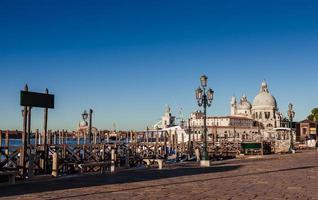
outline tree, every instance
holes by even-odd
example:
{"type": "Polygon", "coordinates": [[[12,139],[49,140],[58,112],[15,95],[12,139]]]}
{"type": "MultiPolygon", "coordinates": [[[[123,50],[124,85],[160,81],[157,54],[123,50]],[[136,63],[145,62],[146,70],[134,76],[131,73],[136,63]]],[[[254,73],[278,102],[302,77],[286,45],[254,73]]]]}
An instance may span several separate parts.
{"type": "Polygon", "coordinates": [[[312,109],[311,113],[307,118],[309,119],[307,120],[316,121],[314,122],[318,121],[318,108],[313,108],[315,109],[312,109]]]}

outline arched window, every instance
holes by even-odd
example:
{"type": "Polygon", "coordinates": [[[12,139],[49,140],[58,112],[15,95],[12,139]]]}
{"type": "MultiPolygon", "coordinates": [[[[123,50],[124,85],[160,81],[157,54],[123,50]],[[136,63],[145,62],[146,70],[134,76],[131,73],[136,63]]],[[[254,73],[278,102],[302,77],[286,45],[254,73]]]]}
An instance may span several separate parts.
{"type": "Polygon", "coordinates": [[[268,119],[270,118],[270,112],[265,112],[265,118],[268,119]]]}

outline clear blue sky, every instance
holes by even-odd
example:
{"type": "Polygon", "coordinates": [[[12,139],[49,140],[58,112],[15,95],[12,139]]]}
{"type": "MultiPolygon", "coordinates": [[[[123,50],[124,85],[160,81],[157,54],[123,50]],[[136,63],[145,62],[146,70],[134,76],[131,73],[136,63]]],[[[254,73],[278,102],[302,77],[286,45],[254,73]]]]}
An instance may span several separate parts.
{"type": "MultiPolygon", "coordinates": [[[[292,101],[295,105],[297,120],[305,118],[313,107],[317,107],[318,39],[318,1],[299,0],[229,1],[196,0],[190,1],[117,1],[60,1],[56,0],[40,1],[25,1],[5,0],[0,2],[0,67],[1,71],[0,98],[0,129],[20,129],[22,125],[21,108],[19,104],[19,92],[27,82],[31,90],[41,92],[47,87],[56,95],[56,109],[49,112],[49,129],[75,129],[81,117],[82,110],[94,108],[94,123],[97,128],[111,128],[114,121],[119,129],[142,129],[156,122],[161,117],[165,104],[170,104],[176,115],[182,106],[185,116],[197,108],[193,92],[198,87],[200,74],[206,74],[209,78],[209,84],[215,91],[215,100],[212,107],[208,111],[210,115],[227,115],[229,111],[229,102],[232,95],[240,96],[245,92],[251,102],[258,92],[261,81],[266,78],[272,93],[276,98],[281,112],[286,113],[288,103],[292,101]]],[[[43,110],[34,109],[33,128],[42,128],[43,110]]]]}

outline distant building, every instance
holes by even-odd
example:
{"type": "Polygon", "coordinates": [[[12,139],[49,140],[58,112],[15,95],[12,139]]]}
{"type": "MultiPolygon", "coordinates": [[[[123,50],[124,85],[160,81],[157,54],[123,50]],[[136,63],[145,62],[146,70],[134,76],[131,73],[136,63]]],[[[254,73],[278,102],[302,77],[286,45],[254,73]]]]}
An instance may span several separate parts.
{"type": "Polygon", "coordinates": [[[307,119],[300,122],[299,123],[299,128],[297,132],[297,136],[299,139],[299,141],[303,141],[311,139],[316,139],[317,135],[317,130],[318,123],[311,121],[307,119]]]}
{"type": "MultiPolygon", "coordinates": [[[[259,94],[254,99],[252,105],[248,100],[247,96],[244,94],[238,103],[236,97],[232,97],[230,104],[230,116],[214,116],[216,117],[207,116],[207,122],[208,132],[211,137],[218,140],[222,139],[233,140],[239,140],[243,141],[250,140],[257,140],[261,138],[266,139],[270,137],[271,133],[275,133],[275,128],[281,127],[281,123],[282,115],[278,111],[277,103],[275,97],[270,94],[267,83],[263,81],[260,88],[259,94]]],[[[202,137],[203,129],[203,113],[200,111],[196,111],[191,114],[190,126],[191,126],[195,134],[199,134],[198,138],[202,137]]]]}
{"type": "Polygon", "coordinates": [[[171,110],[171,108],[167,105],[165,109],[164,115],[162,117],[160,121],[153,126],[154,129],[162,129],[172,127],[176,125],[175,123],[176,117],[172,115],[171,110]]]}
{"type": "MultiPolygon", "coordinates": [[[[216,141],[225,139],[230,141],[233,140],[253,140],[258,135],[259,129],[255,124],[253,119],[247,117],[241,116],[229,116],[213,117],[209,116],[207,119],[207,124],[208,132],[210,139],[216,141]]],[[[201,111],[197,111],[191,114],[190,125],[192,132],[194,135],[195,140],[201,140],[203,133],[203,114],[201,111]]]]}

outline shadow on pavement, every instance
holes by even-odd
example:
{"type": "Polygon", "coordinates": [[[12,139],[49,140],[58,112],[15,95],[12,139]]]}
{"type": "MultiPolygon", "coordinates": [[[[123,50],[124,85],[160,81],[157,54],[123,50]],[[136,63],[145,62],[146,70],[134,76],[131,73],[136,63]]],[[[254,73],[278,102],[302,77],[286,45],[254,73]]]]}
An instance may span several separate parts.
{"type": "MultiPolygon", "coordinates": [[[[79,188],[97,186],[116,184],[128,183],[146,181],[186,176],[215,173],[240,169],[240,165],[231,166],[219,166],[207,168],[183,168],[160,170],[140,170],[124,171],[117,173],[113,175],[90,175],[78,177],[66,178],[62,178],[45,181],[33,182],[25,183],[9,186],[4,186],[0,187],[0,197],[5,197],[18,195],[22,195],[34,193],[55,191],[62,190],[79,188]]],[[[75,194],[69,194],[72,195],[77,195],[75,194]]],[[[69,196],[72,197],[77,197],[75,196],[69,196]]]]}
{"type": "MultiPolygon", "coordinates": [[[[236,175],[221,176],[219,177],[201,179],[197,180],[187,181],[174,181],[169,184],[170,185],[164,184],[154,184],[137,187],[123,189],[108,191],[101,191],[97,193],[99,194],[103,194],[119,192],[127,192],[135,190],[139,190],[146,189],[150,187],[159,187],[173,185],[179,185],[187,183],[192,183],[209,181],[214,180],[220,181],[220,179],[233,178],[249,176],[261,175],[265,175],[271,173],[287,172],[290,171],[308,169],[317,168],[318,166],[306,166],[304,167],[290,168],[275,170],[260,172],[248,173],[236,175]]],[[[81,195],[75,194],[71,194],[67,196],[62,197],[64,198],[73,198],[86,196],[88,197],[92,195],[96,194],[96,192],[90,192],[92,193],[79,194],[81,195]]],[[[61,198],[59,198],[52,198],[49,200],[57,200],[61,198]]],[[[241,166],[231,166],[238,169],[241,166]]],[[[164,178],[168,178],[170,177],[166,177],[164,178]]],[[[187,174],[190,175],[192,174],[187,174]]]]}

